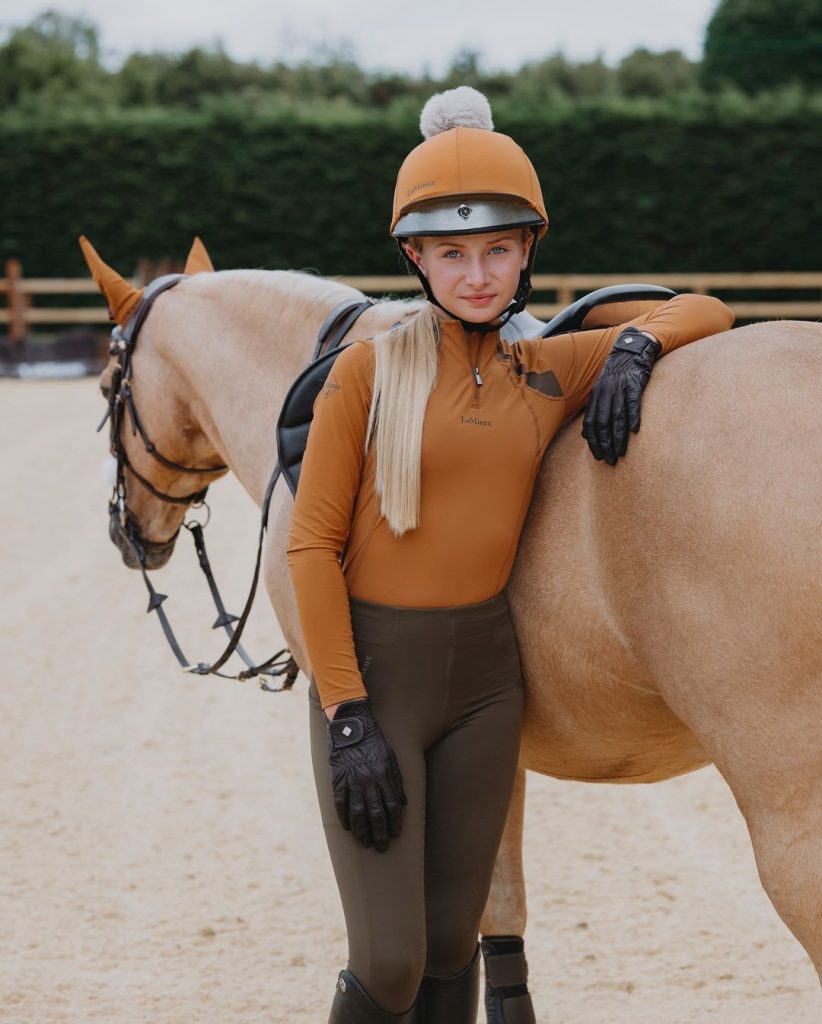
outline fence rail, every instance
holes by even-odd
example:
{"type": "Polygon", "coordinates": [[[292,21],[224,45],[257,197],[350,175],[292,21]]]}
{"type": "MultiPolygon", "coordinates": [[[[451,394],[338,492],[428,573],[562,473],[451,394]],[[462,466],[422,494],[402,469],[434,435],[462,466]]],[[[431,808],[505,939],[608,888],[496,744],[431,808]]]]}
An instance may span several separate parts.
{"type": "MultiPolygon", "coordinates": [[[[551,292],[550,301],[534,301],[527,306],[532,315],[545,319],[550,318],[581,295],[600,287],[632,281],[659,284],[676,290],[708,294],[720,291],[740,320],[783,318],[822,319],[822,272],[789,272],[645,274],[538,274],[533,277],[533,294],[539,297],[551,292]],[[820,292],[817,299],[744,301],[736,302],[724,293],[738,290],[749,291],[766,290],[812,290],[820,292]]],[[[109,322],[107,310],[101,306],[39,307],[32,302],[33,297],[58,295],[75,296],[99,294],[95,284],[88,278],[24,278],[18,260],[7,260],[6,276],[0,279],[0,294],[6,303],[0,310],[0,325],[7,324],[11,340],[23,340],[31,325],[95,325],[109,322]]],[[[340,276],[335,279],[369,294],[407,296],[419,292],[420,286],[416,277],[403,275],[340,276]]]]}

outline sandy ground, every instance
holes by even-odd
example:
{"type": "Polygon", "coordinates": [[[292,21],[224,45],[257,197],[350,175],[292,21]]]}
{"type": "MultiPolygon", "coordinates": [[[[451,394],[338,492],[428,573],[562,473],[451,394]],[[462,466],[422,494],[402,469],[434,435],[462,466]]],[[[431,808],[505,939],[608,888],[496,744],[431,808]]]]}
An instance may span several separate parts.
{"type": "MultiPolygon", "coordinates": [[[[345,934],[318,817],[307,751],[304,677],[291,695],[267,695],[252,685],[184,677],[148,615],[142,581],[124,568],[106,533],[106,491],[98,472],[106,441],[93,430],[104,408],[93,380],[0,383],[0,445],[3,483],[0,552],[4,670],[0,705],[0,1020],[14,1024],[90,1023],[321,1024],[326,1020],[336,971],[344,963],[345,934]]],[[[822,1016],[818,979],[802,949],[780,922],[758,883],[747,834],[730,794],[713,769],[654,787],[593,787],[530,776],[525,848],[530,910],[527,940],[539,1024],[648,1024],[720,1021],[726,1024],[811,1024],[822,1016]]],[[[239,610],[250,576],[258,512],[233,480],[215,487],[208,545],[230,608],[239,610]]],[[[219,638],[208,629],[214,615],[189,542],[156,579],[184,646],[197,661],[217,654],[219,638]]],[[[263,596],[248,635],[248,648],[260,658],[278,647],[278,627],[263,596]]]]}

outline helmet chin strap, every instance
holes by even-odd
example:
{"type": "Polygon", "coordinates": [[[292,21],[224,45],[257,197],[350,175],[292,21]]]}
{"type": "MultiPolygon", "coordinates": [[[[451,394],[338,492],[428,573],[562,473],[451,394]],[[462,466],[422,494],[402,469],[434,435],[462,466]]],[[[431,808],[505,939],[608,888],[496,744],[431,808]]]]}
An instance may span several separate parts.
{"type": "Polygon", "coordinates": [[[429,281],[415,261],[409,259],[403,247],[403,239],[397,239],[397,246],[404,260],[409,264],[420,281],[428,300],[442,310],[450,317],[459,321],[465,330],[471,332],[488,333],[498,330],[508,322],[512,316],[524,310],[531,291],[531,279],[538,241],[538,227],[532,228],[533,239],[526,266],[520,273],[518,286],[512,301],[499,318],[489,322],[474,322],[465,320],[442,305],[433,294],[429,281]]]}

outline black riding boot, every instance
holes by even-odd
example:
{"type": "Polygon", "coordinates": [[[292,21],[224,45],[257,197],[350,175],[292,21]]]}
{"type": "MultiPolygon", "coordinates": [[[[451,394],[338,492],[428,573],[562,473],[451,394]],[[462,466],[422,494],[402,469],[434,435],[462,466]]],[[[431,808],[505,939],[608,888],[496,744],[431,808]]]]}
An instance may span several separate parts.
{"type": "Polygon", "coordinates": [[[475,1024],[479,998],[479,974],[480,950],[478,945],[474,955],[468,965],[457,974],[445,977],[437,977],[424,975],[420,987],[409,1024],[475,1024]]]}
{"type": "Polygon", "coordinates": [[[481,944],[485,963],[485,1003],[488,1024],[537,1024],[530,994],[527,987],[528,969],[523,940],[520,936],[491,936],[482,938],[481,944]]]}
{"type": "Polygon", "coordinates": [[[347,970],[342,970],[339,975],[329,1018],[327,1024],[412,1024],[413,1007],[404,1013],[396,1014],[384,1010],[374,1003],[354,975],[347,970]]]}

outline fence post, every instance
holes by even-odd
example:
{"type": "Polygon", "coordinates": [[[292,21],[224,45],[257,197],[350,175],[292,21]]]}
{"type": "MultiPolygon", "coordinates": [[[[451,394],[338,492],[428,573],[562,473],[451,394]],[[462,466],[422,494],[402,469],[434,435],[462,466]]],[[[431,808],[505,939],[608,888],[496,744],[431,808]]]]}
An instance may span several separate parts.
{"type": "Polygon", "coordinates": [[[561,310],[567,308],[574,300],[574,290],[561,278],[556,291],[556,300],[561,310]]]}
{"type": "Polygon", "coordinates": [[[21,343],[26,339],[26,298],[20,288],[20,284],[22,280],[22,269],[20,261],[16,258],[8,258],[5,265],[5,273],[7,281],[7,302],[9,313],[9,337],[12,342],[21,343]]]}

